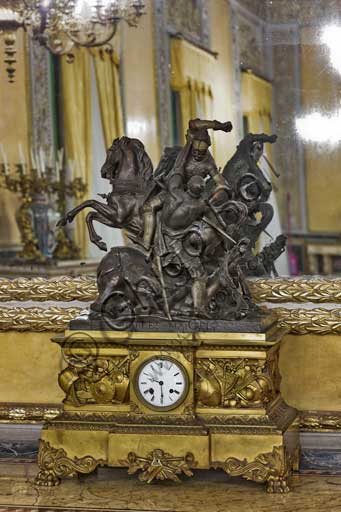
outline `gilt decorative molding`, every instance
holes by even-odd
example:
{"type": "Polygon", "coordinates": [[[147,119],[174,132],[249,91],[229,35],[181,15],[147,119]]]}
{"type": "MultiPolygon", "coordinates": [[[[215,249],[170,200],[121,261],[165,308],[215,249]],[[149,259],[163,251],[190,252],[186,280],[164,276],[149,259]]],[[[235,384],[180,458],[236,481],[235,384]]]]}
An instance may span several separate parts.
{"type": "MultiPolygon", "coordinates": [[[[82,313],[83,309],[78,307],[61,307],[53,306],[48,308],[28,307],[13,307],[15,308],[4,307],[0,309],[0,331],[22,331],[41,332],[46,331],[57,332],[61,332],[65,330],[70,320],[74,319],[82,313]]],[[[341,309],[325,309],[321,308],[309,309],[299,309],[273,308],[279,319],[279,325],[287,329],[289,333],[302,335],[307,333],[322,335],[341,333],[341,309]]]]}
{"type": "Polygon", "coordinates": [[[92,472],[100,464],[105,462],[102,460],[97,460],[90,456],[86,456],[81,458],[76,457],[72,459],[68,457],[66,451],[62,448],[57,449],[51,446],[50,443],[40,439],[38,462],[40,470],[35,480],[35,484],[41,486],[54,486],[60,484],[60,479],[66,476],[73,476],[78,473],[86,474],[92,472]]]}
{"type": "Polygon", "coordinates": [[[65,308],[53,306],[48,308],[40,308],[34,307],[24,308],[20,307],[10,308],[0,308],[0,331],[22,331],[41,332],[45,331],[60,332],[64,331],[69,321],[80,315],[82,309],[74,307],[69,308],[65,308]]]}
{"type": "MultiPolygon", "coordinates": [[[[0,278],[0,302],[17,301],[57,301],[68,302],[73,300],[88,302],[93,301],[97,295],[96,279],[89,276],[70,277],[63,276],[54,278],[46,278],[40,277],[7,279],[9,278],[0,278]]],[[[253,299],[257,302],[264,302],[283,303],[287,302],[302,303],[306,302],[323,303],[341,303],[341,278],[315,278],[271,278],[249,279],[249,285],[253,299]]]]}
{"type": "Polygon", "coordinates": [[[246,479],[260,483],[267,482],[267,492],[272,493],[284,493],[290,491],[287,481],[290,471],[290,465],[289,458],[283,446],[274,446],[273,451],[268,453],[260,454],[256,457],[254,461],[249,461],[246,459],[240,460],[233,457],[228,458],[224,463],[218,462],[213,463],[213,467],[218,468],[222,468],[229,476],[241,476],[246,479]]]}
{"type": "Polygon", "coordinates": [[[320,308],[312,309],[297,309],[275,308],[273,311],[278,315],[280,326],[287,328],[291,334],[300,334],[298,335],[311,334],[323,335],[332,334],[341,334],[341,309],[332,309],[332,310],[320,308]]]}
{"type": "Polygon", "coordinates": [[[118,404],[129,403],[129,355],[125,356],[99,357],[91,357],[85,358],[80,365],[78,360],[74,364],[70,363],[59,375],[58,380],[60,386],[66,394],[64,403],[76,406],[88,404],[118,404]]]}
{"type": "Polygon", "coordinates": [[[303,411],[300,415],[300,429],[306,431],[316,431],[320,432],[329,431],[341,431],[341,411],[303,411]]]}
{"type": "Polygon", "coordinates": [[[97,294],[97,288],[95,278],[86,276],[72,277],[62,276],[64,277],[50,278],[37,277],[29,278],[18,278],[14,279],[0,278],[0,302],[17,301],[61,301],[65,302],[77,300],[80,301],[91,301],[95,299],[97,294]]]}
{"type": "Polygon", "coordinates": [[[236,408],[234,407],[262,407],[273,399],[276,395],[269,368],[265,359],[211,358],[197,359],[196,366],[196,383],[198,406],[203,407],[236,408]]]}
{"type": "Polygon", "coordinates": [[[128,466],[128,473],[133,474],[140,470],[139,479],[144,482],[151,483],[154,479],[159,480],[171,480],[177,482],[181,482],[178,476],[182,473],[188,476],[193,476],[191,469],[195,467],[196,465],[193,454],[189,452],[183,457],[175,457],[168,453],[167,453],[160,449],[155,449],[145,457],[141,457],[133,452],[128,453],[127,460],[121,460],[120,463],[123,466],[128,466]]]}
{"type": "Polygon", "coordinates": [[[62,404],[47,404],[15,403],[0,403],[0,422],[21,423],[38,423],[55,418],[62,410],[62,404]]]}
{"type": "Polygon", "coordinates": [[[341,278],[335,278],[281,278],[271,279],[263,278],[248,281],[252,296],[257,302],[276,302],[280,303],[287,302],[337,303],[341,302],[341,278]]]}

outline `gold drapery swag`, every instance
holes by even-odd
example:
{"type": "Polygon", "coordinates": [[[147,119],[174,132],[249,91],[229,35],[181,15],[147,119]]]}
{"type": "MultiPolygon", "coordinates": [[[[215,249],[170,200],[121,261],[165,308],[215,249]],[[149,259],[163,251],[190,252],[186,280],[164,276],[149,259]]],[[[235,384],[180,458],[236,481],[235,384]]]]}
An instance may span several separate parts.
{"type": "MultiPolygon", "coordinates": [[[[91,103],[90,53],[85,49],[78,49],[75,53],[75,61],[71,64],[67,63],[64,57],[61,60],[62,93],[63,107],[64,142],[67,158],[78,163],[73,169],[74,177],[79,176],[88,186],[88,191],[91,186],[92,156],[92,138],[91,134],[92,128],[91,103]]],[[[80,249],[82,258],[86,256],[88,243],[87,238],[85,219],[85,213],[83,212],[77,217],[75,229],[75,242],[80,249]]]]}
{"type": "MultiPolygon", "coordinates": [[[[196,118],[201,118],[212,119],[213,113],[213,100],[212,87],[210,81],[210,77],[214,77],[213,72],[215,60],[214,56],[195,46],[182,39],[171,38],[171,87],[174,91],[178,91],[180,98],[182,141],[184,142],[189,120],[196,118]]],[[[211,133],[212,145],[213,149],[213,138],[211,133]]]]}
{"type": "MultiPolygon", "coordinates": [[[[74,174],[80,177],[88,184],[88,191],[91,191],[93,154],[92,141],[92,114],[91,58],[93,58],[103,131],[106,147],[109,147],[114,139],[123,135],[123,125],[122,106],[119,81],[119,60],[116,52],[107,52],[97,49],[88,50],[83,48],[75,50],[75,58],[72,64],[67,63],[64,57],[61,61],[62,89],[63,106],[64,136],[67,158],[76,161],[78,165],[74,167],[74,174]]],[[[85,213],[81,213],[77,219],[75,230],[75,241],[81,251],[81,256],[86,258],[88,245],[88,236],[85,221],[85,213]]]]}
{"type": "MultiPolygon", "coordinates": [[[[250,72],[246,71],[242,73],[242,107],[243,115],[247,117],[249,133],[261,133],[272,134],[272,84],[250,72]]],[[[268,158],[272,165],[274,165],[273,148],[271,144],[265,144],[264,149],[268,158]]]]}
{"type": "Polygon", "coordinates": [[[118,137],[122,136],[124,131],[119,76],[119,59],[116,53],[113,51],[108,52],[102,49],[96,49],[91,51],[94,58],[94,62],[96,77],[103,130],[106,147],[111,146],[113,140],[118,137]]]}
{"type": "MultiPolygon", "coordinates": [[[[255,75],[251,72],[246,71],[242,73],[242,108],[243,116],[247,117],[248,131],[251,133],[261,133],[272,134],[272,84],[269,82],[255,75]]],[[[272,144],[264,144],[264,153],[270,162],[274,167],[274,157],[272,144]]],[[[259,251],[260,241],[258,240],[256,244],[256,251],[259,251]]],[[[272,178],[271,173],[268,173],[270,179],[272,178]]]]}

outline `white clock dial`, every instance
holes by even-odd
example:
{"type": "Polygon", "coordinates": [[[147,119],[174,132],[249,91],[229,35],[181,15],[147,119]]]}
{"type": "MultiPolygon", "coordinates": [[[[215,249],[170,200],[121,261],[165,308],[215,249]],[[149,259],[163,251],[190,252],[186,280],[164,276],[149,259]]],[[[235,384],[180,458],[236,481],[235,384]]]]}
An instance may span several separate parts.
{"type": "Polygon", "coordinates": [[[141,366],[138,372],[136,384],[138,393],[143,401],[150,407],[160,409],[172,409],[179,405],[184,399],[187,393],[187,376],[184,368],[176,360],[169,358],[160,358],[151,358],[141,366]]]}

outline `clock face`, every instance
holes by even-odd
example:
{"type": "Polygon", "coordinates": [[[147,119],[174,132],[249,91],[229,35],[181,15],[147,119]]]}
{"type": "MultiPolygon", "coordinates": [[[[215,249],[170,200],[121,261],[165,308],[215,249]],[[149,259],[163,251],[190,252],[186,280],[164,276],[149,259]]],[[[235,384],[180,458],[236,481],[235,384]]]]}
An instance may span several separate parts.
{"type": "Polygon", "coordinates": [[[167,410],[175,408],[183,401],[187,394],[188,388],[188,383],[187,374],[183,366],[174,359],[167,357],[154,357],[143,363],[139,369],[136,382],[136,387],[140,398],[148,406],[154,409],[160,409],[167,410]]]}

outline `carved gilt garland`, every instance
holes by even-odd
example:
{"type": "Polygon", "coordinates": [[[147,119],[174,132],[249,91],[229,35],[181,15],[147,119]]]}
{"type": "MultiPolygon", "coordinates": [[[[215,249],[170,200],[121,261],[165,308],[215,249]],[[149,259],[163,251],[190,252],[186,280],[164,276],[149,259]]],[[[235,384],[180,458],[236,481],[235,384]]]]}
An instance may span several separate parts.
{"type": "Polygon", "coordinates": [[[288,328],[291,334],[300,334],[298,335],[311,334],[323,335],[332,334],[341,334],[341,309],[333,309],[331,310],[322,308],[308,309],[298,309],[276,308],[273,311],[278,315],[280,326],[288,328]]]}
{"type": "Polygon", "coordinates": [[[64,277],[50,278],[37,277],[31,278],[18,278],[14,279],[0,278],[0,302],[15,301],[61,301],[65,302],[77,300],[80,301],[91,301],[95,299],[97,295],[97,288],[95,279],[88,276],[71,277],[63,276],[64,277]]]}
{"type": "MultiPolygon", "coordinates": [[[[97,291],[95,278],[88,276],[70,277],[65,276],[54,278],[44,278],[40,277],[30,278],[18,278],[14,279],[0,278],[0,302],[14,301],[43,301],[52,300],[65,302],[75,300],[87,302],[93,301],[97,295],[97,291]]],[[[264,278],[260,279],[250,279],[249,284],[253,299],[257,302],[272,302],[276,303],[291,302],[337,303],[341,302],[341,278],[313,278],[309,279],[301,278],[264,278]]]]}
{"type": "Polygon", "coordinates": [[[299,278],[282,278],[276,279],[264,278],[262,279],[253,279],[249,281],[249,285],[253,298],[258,302],[275,302],[279,303],[288,302],[302,302],[331,303],[337,303],[341,302],[341,278],[313,278],[309,279],[299,278]]]}
{"type": "Polygon", "coordinates": [[[81,313],[82,309],[75,307],[66,308],[53,306],[48,308],[39,308],[35,307],[25,308],[21,307],[9,308],[0,308],[0,331],[24,331],[41,332],[45,331],[60,332],[64,331],[69,321],[76,317],[81,313]]]}
{"type": "MultiPolygon", "coordinates": [[[[45,331],[60,332],[64,331],[70,320],[80,315],[83,308],[75,307],[64,308],[62,307],[53,306],[48,308],[28,307],[0,308],[0,331],[22,331],[41,332],[45,331]]],[[[273,311],[278,315],[280,326],[287,328],[291,334],[299,334],[301,335],[310,333],[319,335],[336,334],[341,333],[341,308],[332,310],[320,308],[310,309],[298,309],[276,308],[273,311]]]]}

